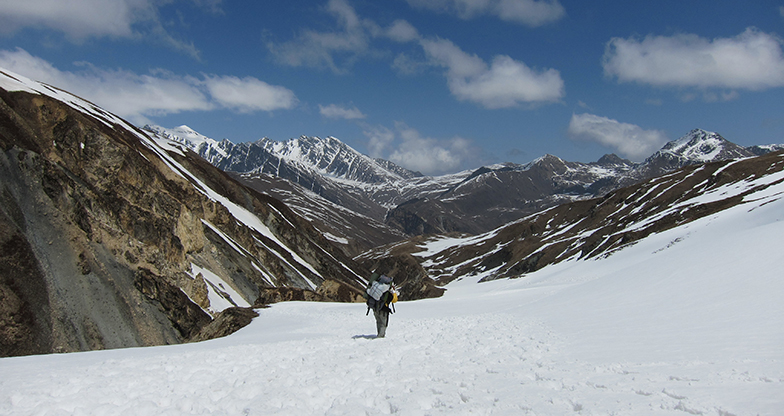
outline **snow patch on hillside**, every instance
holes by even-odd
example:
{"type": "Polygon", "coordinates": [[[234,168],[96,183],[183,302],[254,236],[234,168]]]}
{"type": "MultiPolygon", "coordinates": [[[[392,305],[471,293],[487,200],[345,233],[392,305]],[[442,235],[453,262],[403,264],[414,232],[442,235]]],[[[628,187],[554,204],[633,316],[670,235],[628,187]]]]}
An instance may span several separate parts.
{"type": "Polygon", "coordinates": [[[192,263],[189,275],[194,279],[201,275],[207,285],[209,305],[208,312],[213,316],[217,313],[222,311],[230,307],[251,307],[251,304],[238,292],[219,276],[206,268],[200,267],[192,263]]]}
{"type": "MultiPolygon", "coordinates": [[[[260,317],[243,330],[223,339],[177,346],[0,359],[0,414],[234,414],[257,415],[282,414],[499,414],[539,415],[543,414],[778,415],[784,406],[784,321],[784,280],[780,276],[784,261],[779,242],[784,232],[784,200],[773,197],[742,205],[647,238],[604,259],[565,261],[520,278],[476,284],[472,278],[450,284],[444,298],[398,303],[385,339],[374,341],[374,319],[365,315],[365,305],[289,302],[259,310],[260,317]]],[[[433,250],[446,241],[432,241],[433,250]]]]}

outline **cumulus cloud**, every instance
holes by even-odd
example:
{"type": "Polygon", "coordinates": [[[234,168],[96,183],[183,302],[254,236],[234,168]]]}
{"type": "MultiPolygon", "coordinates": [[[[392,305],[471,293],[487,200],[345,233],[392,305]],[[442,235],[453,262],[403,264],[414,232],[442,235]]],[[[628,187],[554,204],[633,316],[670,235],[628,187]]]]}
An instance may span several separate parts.
{"type": "Polygon", "coordinates": [[[396,20],[386,31],[385,36],[398,42],[408,42],[416,40],[420,38],[420,35],[416,28],[406,21],[404,20],[396,20]]]}
{"type": "Polygon", "coordinates": [[[259,111],[268,111],[291,108],[296,104],[296,98],[292,92],[282,87],[272,86],[254,78],[241,79],[229,76],[206,75],[201,79],[190,76],[180,76],[159,69],[148,74],[137,74],[130,71],[102,69],[88,63],[78,63],[79,71],[62,71],[50,63],[21,49],[11,50],[0,50],[0,66],[33,79],[53,85],[85,98],[137,124],[147,123],[147,117],[190,111],[205,111],[224,108],[242,112],[259,111]]]}
{"type": "Polygon", "coordinates": [[[369,147],[372,157],[382,157],[410,170],[418,171],[427,175],[437,175],[454,172],[465,167],[467,162],[476,160],[477,150],[472,146],[471,141],[460,137],[455,137],[448,139],[439,139],[422,136],[418,131],[402,123],[396,123],[395,129],[392,130],[382,126],[366,127],[365,134],[369,139],[369,147]]]}
{"type": "Polygon", "coordinates": [[[91,36],[107,36],[128,37],[133,34],[132,25],[140,21],[151,19],[155,16],[154,0],[122,0],[109,2],[102,0],[81,0],[77,1],[51,0],[26,0],[24,1],[5,1],[0,3],[0,31],[10,33],[25,27],[45,27],[60,31],[75,40],[82,40],[91,36]]]}
{"type": "Polygon", "coordinates": [[[668,140],[663,132],[656,130],[644,130],[636,125],[621,122],[608,118],[585,113],[579,115],[573,114],[568,127],[568,134],[575,139],[591,141],[612,148],[622,156],[634,160],[640,160],[656,151],[668,140]]]}
{"type": "Polygon", "coordinates": [[[416,74],[420,72],[425,68],[429,67],[429,64],[418,59],[412,58],[409,54],[403,53],[399,53],[395,58],[392,64],[392,68],[396,70],[399,73],[405,75],[412,75],[416,74]]]}
{"type": "Polygon", "coordinates": [[[475,102],[489,109],[506,108],[525,103],[539,103],[556,102],[564,96],[564,83],[558,71],[554,69],[536,71],[523,63],[505,55],[497,55],[489,66],[479,56],[467,54],[449,40],[437,39],[435,40],[424,40],[420,42],[427,56],[433,64],[447,68],[447,80],[451,93],[460,100],[475,102]]]}
{"type": "Polygon", "coordinates": [[[370,156],[376,158],[385,158],[388,147],[394,142],[396,137],[395,132],[383,126],[364,126],[364,134],[368,139],[368,148],[370,156]]]}
{"type": "Polygon", "coordinates": [[[306,66],[328,68],[337,73],[344,73],[361,55],[372,54],[371,41],[377,38],[385,38],[401,43],[416,42],[424,51],[425,59],[416,59],[406,53],[397,54],[391,66],[404,74],[415,74],[425,67],[437,66],[446,68],[447,83],[452,94],[459,100],[473,102],[489,109],[507,108],[525,104],[535,104],[557,102],[564,96],[564,82],[556,69],[534,69],[506,55],[497,55],[489,64],[477,56],[465,52],[448,39],[424,39],[414,26],[403,20],[396,20],[389,27],[383,28],[371,20],[361,18],[345,0],[330,0],[327,9],[338,21],[338,30],[329,32],[303,31],[297,38],[280,44],[268,43],[268,47],[279,63],[294,66],[306,66]]]}
{"type": "MultiPolygon", "coordinates": [[[[150,36],[168,46],[198,58],[200,51],[191,43],[176,39],[164,27],[160,20],[158,8],[163,2],[156,0],[27,0],[23,1],[0,1],[0,33],[11,34],[23,28],[46,28],[61,32],[72,42],[81,42],[90,37],[109,37],[126,38],[138,36],[150,36]]],[[[216,10],[221,0],[193,0],[198,5],[216,10]]]]}
{"type": "Polygon", "coordinates": [[[232,76],[208,76],[202,81],[208,92],[217,103],[224,107],[243,113],[249,113],[257,111],[272,111],[282,109],[292,109],[297,103],[296,96],[292,91],[284,87],[271,85],[253,77],[240,78],[232,76]]]}
{"type": "MultiPolygon", "coordinates": [[[[338,21],[338,30],[330,32],[305,31],[291,41],[279,44],[271,43],[267,45],[279,63],[292,66],[306,66],[328,68],[337,73],[345,73],[361,55],[371,54],[371,40],[381,37],[401,43],[415,42],[424,50],[425,60],[412,58],[410,54],[398,53],[391,66],[403,74],[414,74],[429,66],[446,67],[446,77],[450,92],[459,100],[473,102],[489,109],[514,107],[523,104],[535,104],[557,102],[564,96],[564,83],[559,72],[554,69],[534,69],[506,55],[497,55],[489,64],[477,56],[465,52],[448,39],[424,39],[413,25],[404,20],[396,20],[388,28],[383,28],[371,20],[360,18],[346,0],[330,0],[327,9],[338,21]]],[[[508,12],[541,8],[545,5],[561,7],[556,1],[550,2],[523,0],[503,0],[492,2],[496,8],[502,8],[508,12]]],[[[481,2],[463,1],[463,6],[471,8],[479,6],[481,2]]]]}
{"type": "Polygon", "coordinates": [[[398,126],[400,137],[402,141],[397,148],[389,156],[390,160],[409,169],[432,175],[453,172],[461,167],[465,161],[469,159],[473,152],[468,140],[458,137],[444,140],[422,137],[419,132],[406,126],[398,126]]]}
{"type": "Polygon", "coordinates": [[[439,12],[454,14],[463,19],[469,19],[484,15],[495,16],[505,21],[522,24],[532,27],[536,27],[557,21],[565,15],[565,10],[558,0],[407,0],[410,5],[416,8],[427,9],[439,12]]]}
{"type": "Polygon", "coordinates": [[[657,86],[759,90],[784,86],[784,54],[782,50],[782,40],[776,35],[763,33],[750,27],[738,36],[730,38],[718,38],[711,40],[690,34],[670,36],[648,36],[641,40],[633,39],[614,38],[607,43],[602,65],[606,75],[617,78],[619,82],[635,82],[657,86]]]}
{"type": "Polygon", "coordinates": [[[326,67],[337,73],[343,73],[351,66],[358,57],[368,52],[372,33],[377,33],[381,30],[374,22],[360,18],[346,0],[330,0],[326,9],[338,22],[338,30],[329,32],[319,32],[311,30],[306,30],[300,33],[296,39],[282,43],[267,42],[267,47],[279,63],[291,66],[326,67]]]}
{"type": "Polygon", "coordinates": [[[348,108],[334,104],[332,104],[325,106],[319,105],[319,111],[321,115],[328,118],[339,119],[353,120],[366,118],[366,115],[361,112],[358,108],[354,107],[348,108]]]}

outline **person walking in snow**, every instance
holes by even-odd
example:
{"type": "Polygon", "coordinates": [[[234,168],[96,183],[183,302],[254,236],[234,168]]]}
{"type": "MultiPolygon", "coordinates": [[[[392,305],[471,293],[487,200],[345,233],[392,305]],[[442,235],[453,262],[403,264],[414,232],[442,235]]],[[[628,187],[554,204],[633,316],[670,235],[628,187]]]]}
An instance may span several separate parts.
{"type": "Polygon", "coordinates": [[[376,322],[377,334],[377,338],[384,338],[388,324],[389,316],[392,311],[390,307],[397,299],[397,293],[391,277],[374,273],[371,278],[366,291],[368,311],[373,310],[376,322]]]}

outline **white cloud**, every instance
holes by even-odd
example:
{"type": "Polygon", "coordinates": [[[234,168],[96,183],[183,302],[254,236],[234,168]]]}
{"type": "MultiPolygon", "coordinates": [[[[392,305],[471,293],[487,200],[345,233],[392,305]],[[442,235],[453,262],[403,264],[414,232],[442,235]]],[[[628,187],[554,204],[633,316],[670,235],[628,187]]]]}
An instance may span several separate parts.
{"type": "Polygon", "coordinates": [[[60,70],[48,62],[21,49],[12,51],[0,50],[0,66],[17,73],[58,87],[89,100],[118,115],[138,124],[147,123],[147,117],[190,111],[207,111],[219,108],[227,108],[237,111],[271,111],[277,109],[291,108],[296,102],[293,92],[281,87],[269,85],[254,78],[204,76],[203,80],[190,76],[180,76],[161,70],[141,75],[129,71],[100,69],[88,63],[78,63],[82,70],[74,72],[60,70]]]}
{"type": "Polygon", "coordinates": [[[510,21],[524,24],[533,27],[544,25],[558,20],[565,15],[565,10],[557,0],[544,1],[524,0],[500,0],[495,7],[495,11],[502,20],[510,21]]]}
{"type": "MultiPolygon", "coordinates": [[[[451,92],[458,100],[473,102],[490,109],[514,107],[523,104],[535,104],[557,102],[564,96],[564,83],[558,70],[552,69],[536,70],[506,55],[497,55],[489,65],[479,57],[465,52],[448,40],[422,38],[416,28],[405,20],[396,20],[388,28],[382,28],[373,21],[360,18],[352,7],[344,0],[330,0],[327,9],[338,20],[339,30],[331,32],[304,31],[296,39],[280,44],[268,43],[268,47],[280,63],[292,66],[305,66],[329,68],[336,73],[344,73],[360,56],[373,54],[370,44],[372,39],[381,37],[402,43],[417,41],[425,52],[426,60],[416,60],[406,53],[398,53],[391,65],[401,73],[410,75],[418,72],[425,66],[440,66],[446,68],[447,83],[451,92]]],[[[561,5],[556,2],[535,2],[528,0],[492,0],[494,7],[504,7],[509,14],[517,10],[531,10],[540,8],[544,5],[561,5]]],[[[482,4],[473,0],[461,2],[462,6],[472,9],[482,4]]]]}
{"type": "Polygon", "coordinates": [[[449,40],[441,39],[433,40],[422,40],[421,44],[426,54],[434,64],[446,67],[448,71],[447,75],[449,79],[476,77],[487,71],[487,66],[485,62],[476,55],[471,55],[465,52],[449,40]]]}
{"type": "Polygon", "coordinates": [[[409,55],[405,53],[399,53],[395,58],[392,64],[393,69],[397,70],[399,74],[407,75],[411,75],[419,73],[422,69],[429,66],[426,62],[413,58],[409,55]]]}
{"type": "Polygon", "coordinates": [[[432,63],[447,68],[447,79],[450,90],[459,100],[475,102],[489,109],[506,108],[525,103],[537,103],[556,102],[564,96],[564,83],[556,69],[549,69],[538,72],[504,54],[496,56],[489,67],[482,59],[475,55],[470,55],[459,48],[450,41],[441,39],[435,40],[422,40],[421,44],[432,63]]]}
{"type": "Polygon", "coordinates": [[[586,113],[578,115],[573,114],[568,127],[568,134],[575,139],[591,141],[614,149],[622,156],[634,160],[640,160],[648,156],[660,148],[668,139],[663,132],[656,130],[644,130],[636,125],[621,122],[611,119],[586,113]]]}
{"type": "Polygon", "coordinates": [[[538,73],[528,67],[524,63],[516,61],[507,56],[499,55],[494,58],[491,67],[486,71],[474,77],[464,78],[453,78],[449,79],[451,91],[460,99],[476,102],[487,108],[503,108],[516,106],[521,103],[554,102],[559,100],[564,94],[564,83],[557,70],[551,69],[538,73]]]}
{"type": "Polygon", "coordinates": [[[249,113],[257,111],[272,111],[282,109],[292,109],[297,103],[296,95],[290,90],[281,86],[274,86],[253,77],[240,78],[232,76],[205,76],[204,84],[207,90],[214,100],[222,106],[243,113],[249,113]]]}
{"type": "Polygon", "coordinates": [[[662,36],[648,36],[641,40],[633,39],[614,38],[607,44],[603,60],[605,75],[616,77],[621,82],[635,82],[657,86],[762,90],[770,88],[784,86],[784,54],[782,50],[782,40],[777,36],[749,28],[738,36],[730,38],[705,39],[695,35],[685,34],[668,37],[662,36]]]}
{"type": "Polygon", "coordinates": [[[280,63],[291,66],[326,67],[337,73],[343,73],[353,64],[357,57],[366,53],[369,49],[370,34],[381,30],[372,21],[360,19],[353,8],[344,0],[330,0],[326,10],[338,20],[339,31],[327,32],[320,32],[309,30],[303,31],[296,39],[278,44],[268,41],[267,46],[270,51],[280,63]]]}
{"type": "Polygon", "coordinates": [[[389,38],[398,42],[408,42],[416,40],[420,38],[420,34],[418,32],[411,24],[404,20],[396,20],[386,31],[385,35],[389,38]]]}
{"type": "Polygon", "coordinates": [[[359,109],[355,107],[349,108],[343,107],[335,104],[331,104],[326,106],[319,105],[319,110],[321,115],[328,118],[340,119],[353,120],[358,119],[362,119],[366,118],[366,115],[362,113],[359,109]]]}
{"type": "MultiPolygon", "coordinates": [[[[47,28],[61,32],[72,42],[81,42],[92,37],[105,37],[128,38],[142,36],[148,36],[168,46],[197,58],[200,52],[192,43],[176,39],[164,27],[160,20],[158,8],[168,2],[157,0],[25,0],[23,1],[0,1],[0,33],[10,34],[24,28],[47,28]]],[[[193,0],[196,4],[217,12],[220,0],[193,0]]]]}
{"type": "Polygon", "coordinates": [[[364,133],[369,139],[368,147],[373,157],[382,157],[410,170],[418,171],[427,175],[437,175],[454,172],[465,167],[466,163],[476,161],[478,151],[474,148],[469,140],[459,137],[455,137],[448,139],[439,139],[424,137],[416,130],[402,123],[396,123],[394,131],[382,126],[371,127],[367,125],[364,133]]]}
{"type": "Polygon", "coordinates": [[[387,149],[394,141],[396,137],[395,133],[391,130],[382,126],[364,126],[364,130],[363,132],[369,140],[368,144],[368,148],[370,156],[376,158],[385,158],[387,149]]]}
{"type": "Polygon", "coordinates": [[[81,40],[93,36],[107,36],[128,37],[133,34],[132,25],[140,21],[152,19],[156,14],[153,0],[121,0],[115,1],[93,0],[27,0],[23,1],[6,1],[0,2],[0,31],[10,33],[25,27],[46,27],[61,31],[74,40],[81,40]]]}
{"type": "MultiPolygon", "coordinates": [[[[373,21],[360,18],[352,7],[344,0],[330,0],[327,9],[337,20],[339,27],[337,31],[327,32],[304,31],[296,38],[283,44],[268,43],[268,47],[280,63],[292,66],[306,66],[328,68],[337,73],[344,73],[360,56],[373,54],[370,43],[373,38],[381,37],[402,43],[417,41],[425,53],[426,61],[414,59],[407,53],[398,53],[391,65],[403,74],[414,74],[426,66],[440,66],[446,68],[447,83],[452,94],[459,100],[477,103],[489,109],[514,107],[523,104],[535,104],[557,102],[564,96],[564,83],[558,70],[552,69],[534,70],[523,63],[505,55],[495,56],[489,65],[477,56],[466,53],[450,41],[442,39],[424,39],[411,24],[403,20],[396,20],[388,28],[382,28],[373,21]]],[[[501,0],[493,4],[504,5],[512,0],[501,0]]],[[[465,4],[473,8],[480,3],[465,4]]],[[[546,3],[536,2],[535,8],[546,3]]]]}
{"type": "Polygon", "coordinates": [[[469,19],[484,15],[490,15],[495,16],[503,20],[535,27],[550,23],[560,19],[566,14],[563,6],[556,0],[407,0],[411,6],[441,12],[454,14],[463,19],[469,19]]]}
{"type": "Polygon", "coordinates": [[[402,140],[398,147],[389,156],[390,160],[401,166],[430,175],[436,175],[456,171],[470,158],[473,152],[468,140],[458,137],[445,140],[439,140],[420,136],[418,131],[403,125],[398,125],[399,134],[402,140]]]}

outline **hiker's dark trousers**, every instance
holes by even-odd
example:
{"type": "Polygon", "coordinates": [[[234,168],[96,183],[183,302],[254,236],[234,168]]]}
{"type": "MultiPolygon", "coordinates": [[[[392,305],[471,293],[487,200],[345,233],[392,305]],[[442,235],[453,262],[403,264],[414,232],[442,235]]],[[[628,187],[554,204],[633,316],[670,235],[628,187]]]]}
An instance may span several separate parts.
{"type": "Polygon", "coordinates": [[[374,314],[376,322],[377,328],[377,337],[381,338],[385,337],[385,334],[388,323],[389,317],[389,313],[390,312],[380,309],[374,309],[374,314]]]}

